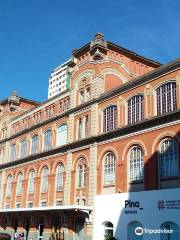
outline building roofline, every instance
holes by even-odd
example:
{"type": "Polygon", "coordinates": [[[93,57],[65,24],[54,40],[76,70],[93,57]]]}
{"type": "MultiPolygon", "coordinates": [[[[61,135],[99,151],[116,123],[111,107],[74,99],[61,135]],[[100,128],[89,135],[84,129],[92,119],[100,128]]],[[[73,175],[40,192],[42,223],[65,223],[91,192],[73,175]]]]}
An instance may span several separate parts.
{"type": "MultiPolygon", "coordinates": [[[[110,49],[115,49],[121,52],[126,55],[130,55],[130,56],[135,58],[136,59],[141,61],[145,61],[147,64],[152,66],[153,67],[158,67],[162,65],[162,64],[154,60],[150,59],[138,54],[135,52],[121,46],[113,43],[109,41],[105,41],[107,42],[107,48],[110,49]]],[[[74,57],[79,57],[82,53],[90,50],[90,48],[91,42],[90,42],[86,44],[85,45],[78,49],[73,51],[73,53],[72,53],[74,57]]]]}

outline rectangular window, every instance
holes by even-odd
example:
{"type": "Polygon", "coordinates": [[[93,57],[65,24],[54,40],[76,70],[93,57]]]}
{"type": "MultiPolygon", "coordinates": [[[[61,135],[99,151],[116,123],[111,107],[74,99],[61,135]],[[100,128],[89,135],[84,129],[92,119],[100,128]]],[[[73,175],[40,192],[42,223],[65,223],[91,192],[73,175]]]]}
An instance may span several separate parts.
{"type": "Polygon", "coordinates": [[[41,207],[46,207],[46,202],[41,202],[41,207]]]}
{"type": "Polygon", "coordinates": [[[33,202],[29,202],[28,204],[28,208],[32,208],[33,206],[33,202]]]}
{"type": "Polygon", "coordinates": [[[18,202],[16,205],[16,208],[20,208],[21,206],[20,202],[19,204],[18,202]]]}
{"type": "Polygon", "coordinates": [[[56,200],[56,206],[61,206],[62,204],[62,200],[58,200],[57,202],[56,200]]]}
{"type": "Polygon", "coordinates": [[[48,119],[54,116],[54,106],[49,106],[51,107],[47,107],[45,111],[46,113],[46,118],[48,119]]]}
{"type": "Polygon", "coordinates": [[[36,135],[32,137],[32,141],[31,154],[36,154],[38,151],[38,144],[39,140],[37,135],[36,135]]]}

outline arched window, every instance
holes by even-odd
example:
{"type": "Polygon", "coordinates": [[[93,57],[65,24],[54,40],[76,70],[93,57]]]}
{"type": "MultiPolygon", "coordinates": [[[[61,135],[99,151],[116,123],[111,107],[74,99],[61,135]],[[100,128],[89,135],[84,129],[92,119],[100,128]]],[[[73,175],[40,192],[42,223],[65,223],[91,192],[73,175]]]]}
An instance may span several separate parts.
{"type": "Polygon", "coordinates": [[[17,153],[16,144],[11,144],[10,149],[10,161],[13,161],[17,159],[17,153]]]}
{"type": "Polygon", "coordinates": [[[11,194],[12,182],[12,175],[9,175],[7,181],[6,195],[8,198],[11,194]]]}
{"type": "Polygon", "coordinates": [[[41,192],[47,192],[48,190],[48,178],[49,172],[47,167],[44,167],[42,171],[41,184],[41,192]]]}
{"type": "Polygon", "coordinates": [[[27,156],[27,140],[24,140],[20,142],[20,158],[23,158],[27,156]]]}
{"type": "Polygon", "coordinates": [[[165,177],[178,176],[179,173],[178,168],[179,170],[178,161],[178,146],[176,141],[171,139],[166,139],[161,145],[159,150],[158,157],[160,168],[160,177],[165,177]]]}
{"type": "Polygon", "coordinates": [[[60,163],[56,169],[56,191],[59,191],[63,189],[64,179],[64,167],[62,163],[61,164],[60,163]]]}
{"type": "Polygon", "coordinates": [[[29,187],[29,192],[30,194],[34,193],[34,187],[35,175],[35,171],[33,170],[31,170],[29,174],[29,185],[28,183],[29,187]]]}
{"type": "Polygon", "coordinates": [[[32,145],[31,150],[31,154],[36,154],[38,151],[38,146],[39,140],[38,135],[34,135],[32,138],[32,145]]]}
{"type": "Polygon", "coordinates": [[[137,233],[141,233],[140,232],[143,227],[143,226],[140,222],[136,221],[133,221],[129,223],[127,227],[127,239],[130,240],[143,240],[143,234],[141,235],[137,235],[136,232],[137,230],[137,233]]]}
{"type": "Polygon", "coordinates": [[[163,230],[165,229],[168,231],[165,233],[162,232],[160,235],[160,240],[179,240],[180,238],[179,226],[175,223],[170,221],[163,223],[160,228],[163,230]]]}
{"type": "Polygon", "coordinates": [[[79,141],[82,137],[82,120],[83,119],[79,118],[78,123],[78,139],[79,141]]]}
{"type": "Polygon", "coordinates": [[[109,184],[113,184],[115,183],[115,179],[116,165],[115,157],[113,153],[110,152],[105,155],[104,164],[104,183],[105,185],[109,184]]]}
{"type": "Polygon", "coordinates": [[[170,112],[176,110],[176,83],[174,82],[170,82],[165,84],[164,84],[159,87],[156,91],[157,99],[157,115],[159,115],[170,112]]]}
{"type": "Polygon", "coordinates": [[[19,173],[17,179],[17,184],[16,195],[21,195],[22,193],[22,188],[23,174],[21,173],[19,173]]]}
{"type": "Polygon", "coordinates": [[[77,170],[78,176],[78,180],[77,178],[78,182],[78,187],[86,187],[87,175],[87,167],[85,162],[84,159],[80,159],[82,160],[79,160],[79,164],[77,170]]]}
{"type": "Polygon", "coordinates": [[[113,224],[110,222],[106,222],[102,225],[104,225],[104,235],[105,239],[111,239],[109,238],[113,237],[113,224]]]}
{"type": "Polygon", "coordinates": [[[57,146],[61,146],[66,144],[67,138],[67,126],[68,125],[64,124],[60,126],[59,126],[57,130],[57,146]]]}
{"type": "Polygon", "coordinates": [[[139,122],[143,120],[144,118],[144,99],[143,95],[138,95],[133,97],[128,100],[128,124],[131,124],[139,122]]]}
{"type": "Polygon", "coordinates": [[[89,122],[88,115],[86,115],[85,118],[85,138],[89,137],[88,136],[88,132],[89,132],[88,128],[89,122]]]}
{"type": "Polygon", "coordinates": [[[105,109],[104,108],[103,115],[103,132],[106,132],[114,130],[117,126],[117,106],[115,105],[111,105],[113,106],[110,106],[105,109]]]}
{"type": "Polygon", "coordinates": [[[129,158],[129,181],[131,182],[141,180],[143,180],[144,176],[144,158],[142,149],[138,146],[134,146],[130,151],[129,158]]]}
{"type": "Polygon", "coordinates": [[[52,145],[52,131],[51,130],[47,130],[44,134],[44,150],[48,150],[51,149],[52,145]]]}

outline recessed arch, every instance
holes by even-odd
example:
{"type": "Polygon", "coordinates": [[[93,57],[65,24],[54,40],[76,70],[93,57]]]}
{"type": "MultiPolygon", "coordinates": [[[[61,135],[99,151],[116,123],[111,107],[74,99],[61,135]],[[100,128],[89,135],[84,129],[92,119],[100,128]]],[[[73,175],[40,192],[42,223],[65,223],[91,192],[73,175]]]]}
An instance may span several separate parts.
{"type": "Polygon", "coordinates": [[[144,156],[147,156],[147,149],[144,143],[140,140],[136,139],[137,140],[131,140],[125,147],[122,154],[122,160],[123,162],[126,158],[127,155],[128,157],[128,153],[131,148],[136,145],[139,145],[142,149],[144,153],[144,156]]]}

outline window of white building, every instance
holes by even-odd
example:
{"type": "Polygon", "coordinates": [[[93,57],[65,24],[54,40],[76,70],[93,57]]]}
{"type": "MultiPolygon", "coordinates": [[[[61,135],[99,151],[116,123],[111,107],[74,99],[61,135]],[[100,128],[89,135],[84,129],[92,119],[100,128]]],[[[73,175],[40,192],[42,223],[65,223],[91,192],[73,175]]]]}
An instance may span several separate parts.
{"type": "Polygon", "coordinates": [[[157,99],[157,115],[165,114],[166,113],[176,110],[176,83],[174,82],[170,82],[165,84],[164,84],[159,87],[156,91],[157,99]]]}
{"type": "Polygon", "coordinates": [[[116,165],[115,157],[113,153],[110,152],[105,155],[104,164],[104,184],[106,185],[110,184],[114,184],[115,183],[115,179],[116,165]]]}
{"type": "Polygon", "coordinates": [[[159,151],[158,156],[160,167],[160,177],[164,178],[165,177],[178,176],[179,172],[178,159],[178,145],[176,141],[171,139],[166,139],[163,143],[162,141],[159,151]]]}
{"type": "Polygon", "coordinates": [[[134,146],[130,151],[129,158],[129,181],[131,182],[136,181],[143,180],[144,176],[144,158],[142,149],[138,146],[134,146]]]}

